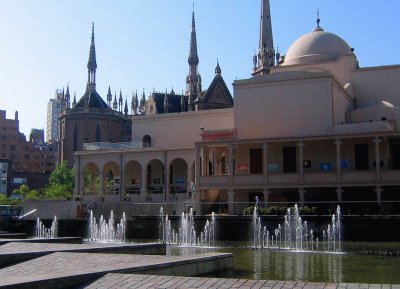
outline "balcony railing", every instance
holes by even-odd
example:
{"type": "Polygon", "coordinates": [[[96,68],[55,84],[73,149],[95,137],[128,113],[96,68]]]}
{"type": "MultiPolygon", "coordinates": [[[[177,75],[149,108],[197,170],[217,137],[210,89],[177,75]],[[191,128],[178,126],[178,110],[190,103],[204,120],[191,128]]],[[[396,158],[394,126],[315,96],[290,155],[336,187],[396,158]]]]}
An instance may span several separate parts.
{"type": "Polygon", "coordinates": [[[104,142],[84,143],[83,146],[83,150],[86,151],[107,150],[125,150],[138,149],[151,147],[148,143],[140,141],[135,141],[137,142],[124,142],[116,143],[104,142]]]}

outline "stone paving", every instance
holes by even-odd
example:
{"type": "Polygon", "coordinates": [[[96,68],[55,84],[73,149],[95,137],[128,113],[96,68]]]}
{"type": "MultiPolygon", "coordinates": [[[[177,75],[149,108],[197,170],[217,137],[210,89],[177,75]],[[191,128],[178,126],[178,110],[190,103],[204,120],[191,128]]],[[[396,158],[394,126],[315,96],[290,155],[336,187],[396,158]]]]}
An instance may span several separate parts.
{"type": "Polygon", "coordinates": [[[174,275],[198,275],[213,272],[217,268],[226,269],[231,268],[233,262],[233,258],[232,254],[226,253],[210,253],[186,256],[137,255],[129,254],[111,254],[58,252],[15,265],[0,269],[0,288],[37,288],[54,288],[54,284],[58,284],[60,288],[69,288],[86,281],[101,277],[108,273],[136,273],[134,272],[174,275]]]}
{"type": "Polygon", "coordinates": [[[327,289],[400,289],[400,285],[365,284],[351,283],[334,283],[312,282],[290,281],[264,280],[237,279],[217,278],[186,277],[170,276],[145,275],[127,274],[119,274],[111,273],[87,285],[79,288],[92,289],[116,289],[131,288],[150,289],[157,288],[180,289],[198,288],[201,289],[233,288],[242,289],[327,289]]]}

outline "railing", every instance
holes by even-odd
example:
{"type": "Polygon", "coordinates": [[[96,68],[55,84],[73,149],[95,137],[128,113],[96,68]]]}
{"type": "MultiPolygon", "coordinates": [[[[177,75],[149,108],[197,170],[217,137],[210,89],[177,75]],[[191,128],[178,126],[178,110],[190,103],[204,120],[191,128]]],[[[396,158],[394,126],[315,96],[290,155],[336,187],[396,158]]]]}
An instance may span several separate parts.
{"type": "Polygon", "coordinates": [[[139,149],[149,147],[148,143],[145,143],[141,141],[137,141],[135,142],[124,142],[116,143],[104,142],[84,143],[83,146],[83,150],[86,151],[107,150],[122,150],[139,149]]]}
{"type": "MultiPolygon", "coordinates": [[[[196,215],[210,215],[213,211],[216,215],[223,216],[242,216],[247,215],[250,217],[252,215],[247,213],[253,210],[245,209],[256,204],[253,202],[235,202],[231,203],[225,202],[198,202],[193,200],[175,201],[164,202],[161,197],[157,200],[153,197],[153,201],[134,201],[131,197],[131,201],[99,202],[92,203],[97,207],[112,208],[124,211],[130,216],[141,215],[158,215],[162,206],[165,214],[174,215],[180,215],[184,212],[188,212],[192,207],[196,215]],[[230,214],[229,209],[233,210],[230,214]]],[[[303,216],[321,216],[329,218],[336,212],[337,206],[340,206],[342,215],[348,217],[363,217],[372,218],[381,217],[388,218],[392,217],[396,218],[400,218],[400,201],[392,201],[382,201],[378,203],[377,201],[355,201],[311,202],[297,203],[300,213],[303,216]]],[[[258,205],[260,209],[260,215],[282,217],[286,214],[288,208],[293,207],[296,203],[292,202],[259,202],[258,205]]]]}

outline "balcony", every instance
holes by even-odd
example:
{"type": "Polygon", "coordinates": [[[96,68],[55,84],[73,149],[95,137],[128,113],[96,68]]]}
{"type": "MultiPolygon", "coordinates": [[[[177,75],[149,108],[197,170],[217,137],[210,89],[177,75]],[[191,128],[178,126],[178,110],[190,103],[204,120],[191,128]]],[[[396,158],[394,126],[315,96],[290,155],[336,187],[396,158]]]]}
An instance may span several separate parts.
{"type": "Polygon", "coordinates": [[[83,150],[86,151],[108,150],[123,150],[140,149],[149,147],[149,144],[141,141],[138,141],[134,142],[124,142],[116,143],[104,142],[84,143],[83,146],[83,150]]]}

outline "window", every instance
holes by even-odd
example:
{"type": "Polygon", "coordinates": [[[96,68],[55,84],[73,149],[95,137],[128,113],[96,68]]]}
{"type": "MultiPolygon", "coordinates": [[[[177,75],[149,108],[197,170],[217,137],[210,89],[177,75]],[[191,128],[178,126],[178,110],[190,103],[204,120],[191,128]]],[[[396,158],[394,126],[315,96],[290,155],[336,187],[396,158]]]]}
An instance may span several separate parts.
{"type": "Polygon", "coordinates": [[[151,137],[149,135],[145,135],[142,139],[143,145],[143,147],[151,147],[152,143],[151,145],[152,140],[151,142],[151,137]]]}
{"type": "Polygon", "coordinates": [[[95,138],[95,142],[100,142],[101,139],[100,134],[100,127],[98,123],[96,126],[95,138]]]}

